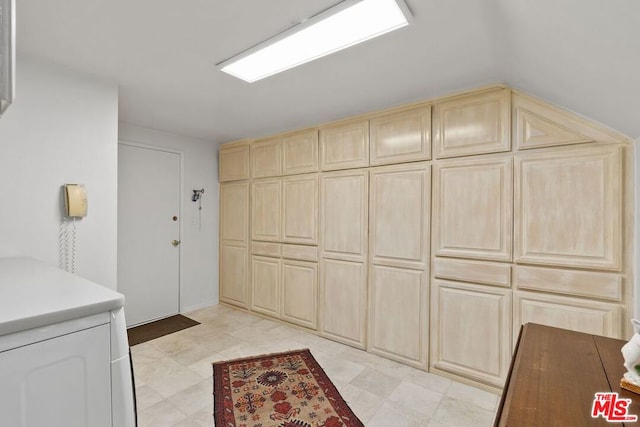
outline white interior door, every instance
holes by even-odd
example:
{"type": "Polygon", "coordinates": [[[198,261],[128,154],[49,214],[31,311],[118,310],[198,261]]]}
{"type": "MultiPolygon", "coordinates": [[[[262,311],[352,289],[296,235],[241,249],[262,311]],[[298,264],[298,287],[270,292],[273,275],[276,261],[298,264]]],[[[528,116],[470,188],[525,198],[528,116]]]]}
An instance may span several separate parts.
{"type": "Polygon", "coordinates": [[[181,161],[180,154],[144,147],[129,145],[120,143],[119,147],[118,188],[118,291],[125,295],[125,309],[128,326],[143,323],[175,314],[179,312],[180,200],[181,161]]]}

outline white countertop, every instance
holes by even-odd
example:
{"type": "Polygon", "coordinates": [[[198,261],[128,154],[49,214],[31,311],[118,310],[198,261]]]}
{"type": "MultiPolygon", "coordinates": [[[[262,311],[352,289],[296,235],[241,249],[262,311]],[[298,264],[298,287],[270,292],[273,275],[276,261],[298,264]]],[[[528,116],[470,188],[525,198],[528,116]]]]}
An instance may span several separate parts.
{"type": "Polygon", "coordinates": [[[17,257],[15,258],[0,258],[0,336],[29,329],[109,311],[122,307],[124,303],[124,296],[110,289],[51,266],[31,258],[17,257]]]}

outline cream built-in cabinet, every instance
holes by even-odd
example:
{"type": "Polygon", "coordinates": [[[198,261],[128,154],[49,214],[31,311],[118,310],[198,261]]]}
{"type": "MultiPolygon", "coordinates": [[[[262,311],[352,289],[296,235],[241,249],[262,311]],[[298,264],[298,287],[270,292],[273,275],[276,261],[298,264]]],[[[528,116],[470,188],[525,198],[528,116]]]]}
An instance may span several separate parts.
{"type": "Polygon", "coordinates": [[[368,213],[368,172],[365,168],[352,170],[325,173],[321,174],[320,196],[320,245],[321,249],[320,278],[320,335],[363,349],[366,343],[367,275],[368,213]]]}
{"type": "Polygon", "coordinates": [[[220,301],[247,308],[249,300],[249,276],[248,272],[249,264],[249,183],[244,181],[221,184],[220,190],[220,257],[219,270],[220,292],[220,301]]]}
{"type": "Polygon", "coordinates": [[[429,225],[430,211],[431,167],[423,162],[414,164],[377,167],[370,170],[369,213],[369,293],[368,349],[373,353],[380,354],[417,367],[426,368],[427,361],[428,331],[429,225]]]}
{"type": "Polygon", "coordinates": [[[504,383],[521,323],[532,322],[626,339],[631,332],[633,265],[633,169],[627,138],[555,106],[500,85],[377,112],[262,139],[225,144],[220,149],[220,301],[315,331],[321,336],[422,369],[499,391],[504,383]]]}

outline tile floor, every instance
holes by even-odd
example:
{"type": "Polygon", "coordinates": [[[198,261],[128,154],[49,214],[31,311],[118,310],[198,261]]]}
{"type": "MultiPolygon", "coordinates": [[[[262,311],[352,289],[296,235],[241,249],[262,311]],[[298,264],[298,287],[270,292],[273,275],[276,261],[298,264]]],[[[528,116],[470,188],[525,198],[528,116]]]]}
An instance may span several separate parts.
{"type": "Polygon", "coordinates": [[[305,348],[309,348],[356,415],[369,427],[401,427],[405,426],[452,427],[458,426],[469,427],[490,426],[499,400],[498,396],[436,375],[417,370],[359,350],[247,313],[219,305],[185,314],[202,323],[194,327],[132,347],[138,408],[139,427],[184,426],[213,426],[212,409],[212,362],[262,354],[305,348]]]}

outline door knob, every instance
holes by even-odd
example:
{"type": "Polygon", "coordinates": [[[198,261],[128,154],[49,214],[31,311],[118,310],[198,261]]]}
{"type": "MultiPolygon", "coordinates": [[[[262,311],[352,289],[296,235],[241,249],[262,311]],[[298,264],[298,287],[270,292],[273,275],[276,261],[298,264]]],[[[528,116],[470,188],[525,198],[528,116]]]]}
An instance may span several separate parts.
{"type": "Polygon", "coordinates": [[[175,247],[176,247],[182,242],[179,240],[172,240],[171,244],[175,247]]]}

